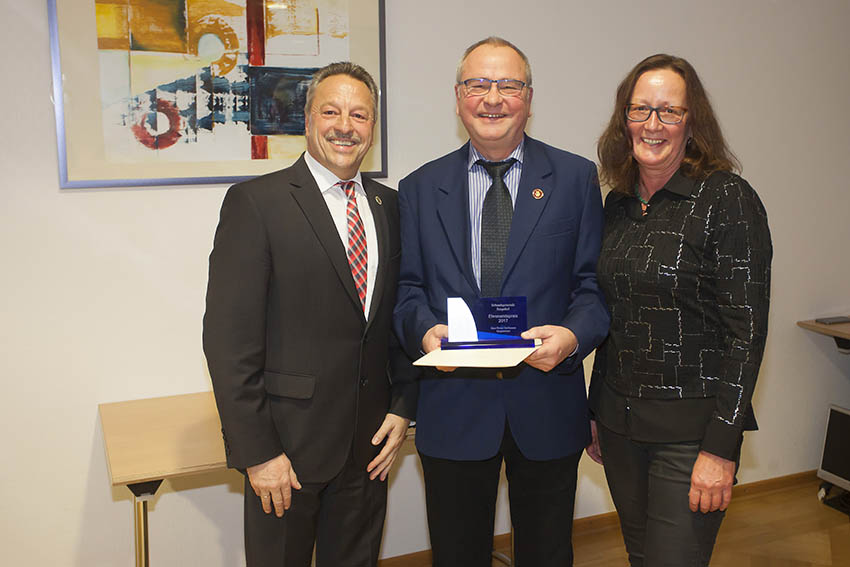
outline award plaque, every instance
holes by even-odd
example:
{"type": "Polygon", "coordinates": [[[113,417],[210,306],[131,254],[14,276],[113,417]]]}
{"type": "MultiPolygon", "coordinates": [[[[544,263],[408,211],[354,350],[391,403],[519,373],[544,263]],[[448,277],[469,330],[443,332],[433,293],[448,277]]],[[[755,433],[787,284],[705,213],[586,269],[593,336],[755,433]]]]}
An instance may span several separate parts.
{"type": "Polygon", "coordinates": [[[454,297],[447,299],[448,340],[442,339],[440,348],[430,352],[414,362],[415,366],[501,368],[517,366],[541,345],[540,339],[523,339],[520,334],[527,329],[527,306],[525,297],[479,298],[471,307],[461,298],[454,297]]]}
{"type": "Polygon", "coordinates": [[[527,329],[527,311],[526,298],[522,296],[511,297],[481,298],[476,301],[471,309],[462,298],[448,298],[447,304],[449,335],[448,340],[444,340],[441,345],[441,349],[478,348],[499,348],[530,347],[534,346],[534,340],[521,338],[521,333],[527,329]]]}

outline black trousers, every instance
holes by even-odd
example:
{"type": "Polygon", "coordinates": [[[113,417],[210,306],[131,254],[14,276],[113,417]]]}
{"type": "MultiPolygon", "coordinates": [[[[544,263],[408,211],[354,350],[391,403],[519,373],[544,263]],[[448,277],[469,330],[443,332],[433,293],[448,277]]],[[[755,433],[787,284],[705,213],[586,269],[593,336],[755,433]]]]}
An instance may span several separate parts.
{"type": "Polygon", "coordinates": [[[723,511],[704,513],[690,511],[688,495],[693,467],[699,452],[699,442],[669,443],[649,443],[633,441],[606,428],[597,422],[599,440],[609,489],[618,514],[631,567],[695,567],[708,566],[718,531],[725,515],[723,511]]]}
{"type": "Polygon", "coordinates": [[[370,479],[364,467],[355,467],[350,458],[341,472],[328,483],[302,483],[302,490],[293,490],[292,505],[281,518],[263,512],[260,499],[255,495],[246,475],[245,483],[244,524],[247,567],[310,567],[314,545],[316,549],[316,567],[375,567],[377,563],[387,503],[387,483],[370,479]]]}
{"type": "Polygon", "coordinates": [[[510,513],[514,532],[515,565],[519,567],[556,567],[571,566],[573,562],[571,536],[578,464],[582,452],[550,461],[533,461],[525,458],[519,450],[506,423],[504,437],[498,454],[484,461],[458,461],[436,458],[420,453],[425,480],[426,504],[434,567],[490,567],[493,542],[496,499],[502,461],[504,458],[509,488],[510,513]]]}

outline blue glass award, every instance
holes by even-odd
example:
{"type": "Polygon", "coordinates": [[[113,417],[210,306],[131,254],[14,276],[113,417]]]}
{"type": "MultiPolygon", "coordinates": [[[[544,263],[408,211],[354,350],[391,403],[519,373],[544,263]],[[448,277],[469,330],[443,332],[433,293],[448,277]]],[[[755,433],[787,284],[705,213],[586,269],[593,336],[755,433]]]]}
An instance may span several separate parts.
{"type": "Polygon", "coordinates": [[[445,350],[479,348],[502,348],[535,347],[534,339],[523,339],[520,334],[527,329],[527,311],[526,296],[510,297],[480,298],[471,307],[461,298],[447,298],[448,330],[449,338],[442,341],[441,348],[445,350]]]}

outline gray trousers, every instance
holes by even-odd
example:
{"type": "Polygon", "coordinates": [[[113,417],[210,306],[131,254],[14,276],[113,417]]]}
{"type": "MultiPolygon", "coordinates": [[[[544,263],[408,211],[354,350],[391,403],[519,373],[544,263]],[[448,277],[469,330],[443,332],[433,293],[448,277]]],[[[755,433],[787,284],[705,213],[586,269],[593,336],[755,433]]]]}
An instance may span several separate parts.
{"type": "Polygon", "coordinates": [[[688,495],[692,469],[699,452],[699,442],[667,443],[650,443],[633,441],[606,428],[597,422],[599,439],[608,485],[618,514],[631,567],[700,567],[709,565],[714,544],[725,512],[719,511],[704,513],[690,511],[688,495]]]}

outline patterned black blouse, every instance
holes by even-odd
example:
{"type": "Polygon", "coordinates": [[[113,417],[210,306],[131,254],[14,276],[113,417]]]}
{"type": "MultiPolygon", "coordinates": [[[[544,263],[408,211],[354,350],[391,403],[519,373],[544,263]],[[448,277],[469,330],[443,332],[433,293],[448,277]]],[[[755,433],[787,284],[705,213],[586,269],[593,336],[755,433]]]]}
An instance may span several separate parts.
{"type": "Polygon", "coordinates": [[[595,418],[608,428],[638,441],[659,442],[700,441],[702,450],[733,460],[739,447],[742,429],[756,429],[750,403],[764,350],[767,328],[772,247],[765,209],[752,187],[739,176],[725,172],[714,173],[703,181],[689,179],[679,171],[652,197],[644,216],[637,198],[611,192],[606,199],[604,238],[598,266],[598,278],[613,316],[609,338],[597,349],[590,387],[591,405],[595,418]]]}

